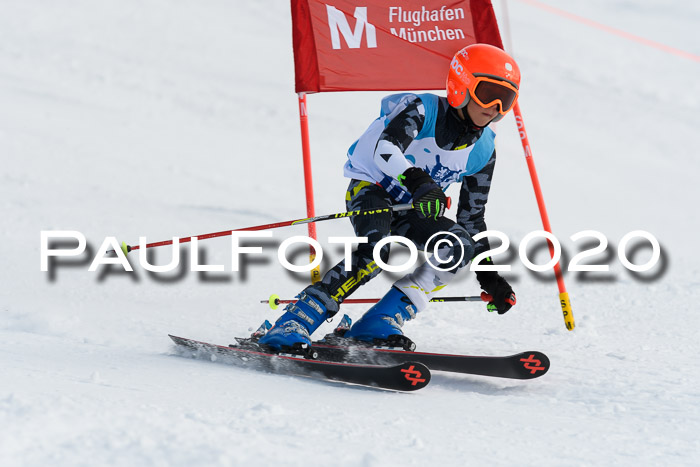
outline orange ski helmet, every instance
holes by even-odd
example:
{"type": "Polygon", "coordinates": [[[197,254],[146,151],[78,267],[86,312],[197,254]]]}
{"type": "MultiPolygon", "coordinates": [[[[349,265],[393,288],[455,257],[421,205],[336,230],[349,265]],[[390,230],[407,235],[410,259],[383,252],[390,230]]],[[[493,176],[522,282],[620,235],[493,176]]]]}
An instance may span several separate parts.
{"type": "Polygon", "coordinates": [[[489,107],[495,103],[499,103],[499,114],[492,121],[498,121],[513,108],[517,100],[520,81],[520,70],[514,59],[500,48],[487,44],[474,44],[465,47],[456,53],[451,62],[446,84],[448,102],[452,107],[459,108],[465,107],[471,99],[484,108],[489,107]]]}

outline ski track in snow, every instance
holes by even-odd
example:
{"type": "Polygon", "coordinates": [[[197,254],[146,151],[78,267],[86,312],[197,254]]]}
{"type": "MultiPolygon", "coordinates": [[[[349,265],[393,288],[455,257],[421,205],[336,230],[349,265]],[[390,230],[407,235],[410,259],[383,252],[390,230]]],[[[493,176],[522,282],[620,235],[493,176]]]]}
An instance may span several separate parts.
{"type": "MultiPolygon", "coordinates": [[[[57,3],[5,1],[0,19],[0,203],[2,209],[0,291],[0,465],[393,465],[697,465],[700,461],[700,371],[697,355],[699,258],[694,244],[700,224],[694,208],[698,199],[696,137],[700,114],[698,64],[555,16],[522,2],[508,2],[515,52],[523,72],[521,104],[553,227],[569,259],[581,248],[568,237],[581,230],[598,229],[610,239],[608,262],[610,273],[566,274],[577,330],[565,331],[554,283],[527,271],[517,257],[519,239],[541,226],[512,116],[497,124],[499,160],[488,208],[488,228],[507,233],[512,243],[511,278],[519,304],[504,317],[486,313],[482,304],[436,305],[404,328],[424,351],[497,355],[539,349],[551,357],[552,369],[541,380],[517,381],[435,372],[428,388],[407,394],[278,375],[185,358],[173,349],[168,332],[225,345],[279,315],[257,302],[273,293],[291,297],[305,285],[306,277],[290,274],[276,264],[276,246],[288,235],[305,235],[304,227],[286,228],[264,243],[266,255],[249,262],[242,274],[230,273],[230,240],[215,239],[200,243],[203,261],[226,265],[225,273],[147,275],[132,252],[133,274],[111,268],[87,272],[92,258],[64,259],[51,275],[39,271],[39,231],[77,229],[86,235],[93,254],[107,235],[135,244],[141,234],[153,241],[303,217],[305,212],[288,2],[166,2],[162,0],[57,3]],[[615,254],[622,235],[639,228],[653,233],[662,245],[665,271],[642,281],[621,266],[615,254]]],[[[381,93],[331,93],[309,97],[317,213],[343,210],[345,150],[377,115],[381,93]]],[[[557,2],[559,8],[698,55],[698,7],[680,1],[557,2]]],[[[386,273],[359,291],[357,297],[380,296],[397,276],[386,273]]],[[[319,238],[353,234],[348,221],[319,223],[319,238]]],[[[454,295],[478,293],[472,273],[447,289],[454,295]]],[[[342,251],[327,246],[325,268],[341,258],[342,251]]],[[[342,311],[357,319],[365,308],[347,304],[342,311]]],[[[164,265],[171,252],[166,247],[150,258],[164,265]]],[[[646,262],[650,250],[641,248],[634,262],[646,262]]],[[[335,323],[325,323],[317,334],[331,331],[335,323]]],[[[543,263],[546,254],[541,250],[532,260],[543,263]]]]}

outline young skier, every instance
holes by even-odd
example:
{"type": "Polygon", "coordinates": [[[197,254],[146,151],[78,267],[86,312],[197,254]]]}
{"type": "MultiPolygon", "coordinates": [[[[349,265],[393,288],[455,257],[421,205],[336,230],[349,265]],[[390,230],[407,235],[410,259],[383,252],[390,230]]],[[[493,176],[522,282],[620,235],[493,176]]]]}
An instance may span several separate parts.
{"type": "MultiPolygon", "coordinates": [[[[486,230],[484,212],[496,159],[493,131],[487,126],[509,112],[517,100],[520,81],[520,71],[515,61],[500,48],[484,44],[466,46],[453,57],[448,74],[446,98],[431,94],[396,94],[382,99],[381,115],[350,148],[344,170],[345,176],[351,179],[346,196],[347,211],[386,208],[396,204],[413,203],[413,210],[350,218],[356,235],[368,239],[367,243],[360,243],[352,257],[351,269],[346,272],[344,260],[327,272],[319,282],[304,289],[259,342],[278,350],[300,348],[311,343],[310,335],[327,319],[335,315],[344,299],[382,271],[372,258],[374,246],[383,238],[392,235],[407,237],[421,250],[432,235],[447,239],[437,251],[438,261],[426,262],[393,284],[389,292],[346,332],[344,337],[365,341],[395,344],[403,341],[402,325],[426,308],[434,293],[446,286],[476,255],[489,249],[488,239],[484,238],[475,243],[470,237],[486,230]],[[444,191],[449,185],[460,180],[461,186],[456,222],[444,217],[447,201],[444,191]]],[[[515,294],[506,280],[494,271],[476,272],[480,287],[492,297],[487,310],[504,314],[515,304],[515,294]]],[[[381,249],[379,257],[386,263],[389,255],[389,243],[381,249]]],[[[480,264],[492,264],[490,258],[480,264]]]]}

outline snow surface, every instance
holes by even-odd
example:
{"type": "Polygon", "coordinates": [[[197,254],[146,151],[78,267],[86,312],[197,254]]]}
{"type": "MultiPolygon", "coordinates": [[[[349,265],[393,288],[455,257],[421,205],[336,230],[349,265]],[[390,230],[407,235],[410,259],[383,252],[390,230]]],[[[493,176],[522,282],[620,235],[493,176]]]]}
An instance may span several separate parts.
{"type": "MultiPolygon", "coordinates": [[[[40,271],[39,251],[41,230],[79,230],[86,235],[93,255],[107,235],[135,244],[143,234],[151,241],[297,218],[305,216],[297,106],[294,90],[289,5],[285,0],[252,2],[135,0],[59,2],[4,0],[0,17],[0,204],[2,208],[0,294],[0,465],[552,465],[699,465],[700,394],[697,230],[700,106],[699,64],[557,16],[524,2],[508,2],[512,41],[523,73],[521,104],[554,230],[570,259],[583,245],[568,238],[581,230],[597,229],[611,240],[607,252],[590,259],[611,264],[610,273],[566,273],[577,329],[565,330],[551,274],[531,274],[516,257],[519,240],[541,225],[512,115],[498,124],[498,168],[488,207],[488,227],[507,233],[513,244],[509,277],[518,293],[518,305],[504,317],[487,313],[482,305],[436,305],[404,328],[422,350],[497,355],[537,348],[551,356],[552,368],[544,378],[523,382],[438,373],[422,392],[403,394],[268,374],[176,356],[168,332],[224,344],[278,315],[257,302],[275,292],[289,298],[304,286],[308,277],[285,272],[275,261],[276,247],[286,236],[306,234],[302,227],[279,230],[265,245],[266,255],[247,263],[244,274],[230,273],[231,241],[217,238],[199,244],[206,264],[225,264],[224,273],[146,274],[132,252],[133,274],[105,266],[88,273],[91,257],[64,258],[48,273],[40,271]],[[615,251],[624,233],[640,229],[651,232],[662,244],[662,264],[648,273],[634,275],[621,266],[615,251]]],[[[317,214],[342,211],[346,183],[341,170],[347,148],[377,114],[381,92],[309,95],[317,214]]],[[[570,0],[556,7],[699,56],[700,7],[698,2],[570,0]]],[[[318,224],[330,267],[343,253],[325,242],[328,236],[353,234],[348,221],[318,224]]],[[[397,275],[384,274],[362,289],[356,297],[380,296],[397,275]]],[[[471,273],[446,290],[454,295],[479,292],[471,273]]],[[[633,261],[643,264],[650,255],[649,247],[639,247],[633,261]]],[[[357,319],[365,308],[347,304],[343,310],[357,319]]],[[[156,262],[166,264],[170,251],[154,251],[156,262]]],[[[545,262],[546,253],[533,247],[533,261],[545,262]]],[[[501,20],[503,4],[494,2],[501,20]]]]}

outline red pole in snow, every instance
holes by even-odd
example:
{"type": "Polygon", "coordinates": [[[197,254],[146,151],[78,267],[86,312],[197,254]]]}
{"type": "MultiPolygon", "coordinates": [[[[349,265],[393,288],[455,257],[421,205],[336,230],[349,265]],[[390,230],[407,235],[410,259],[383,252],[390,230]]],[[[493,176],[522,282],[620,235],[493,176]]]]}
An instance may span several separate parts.
{"type": "MultiPolygon", "coordinates": [[[[524,122],[518,103],[516,103],[513,110],[524,151],[527,164],[535,193],[542,222],[545,231],[552,233],[550,224],[541,188],[537,174],[528,137],[525,129],[524,122]]],[[[559,297],[565,323],[568,330],[573,330],[575,326],[573,314],[568,294],[566,289],[559,262],[553,267],[559,290],[559,297]]],[[[554,249],[552,244],[548,241],[549,250],[552,257],[554,256],[554,249]]]]}
{"type": "MultiPolygon", "coordinates": [[[[306,198],[307,210],[307,216],[310,218],[315,216],[315,211],[313,190],[312,171],[310,152],[310,143],[308,121],[307,102],[305,93],[301,92],[298,95],[300,122],[301,136],[303,157],[304,177],[306,198]]],[[[311,271],[311,281],[314,283],[320,280],[320,267],[318,266],[311,271]]],[[[313,223],[309,223],[308,228],[309,237],[317,240],[316,225],[313,223]]],[[[315,260],[316,254],[314,247],[310,245],[310,261],[311,263],[315,260]]]]}

